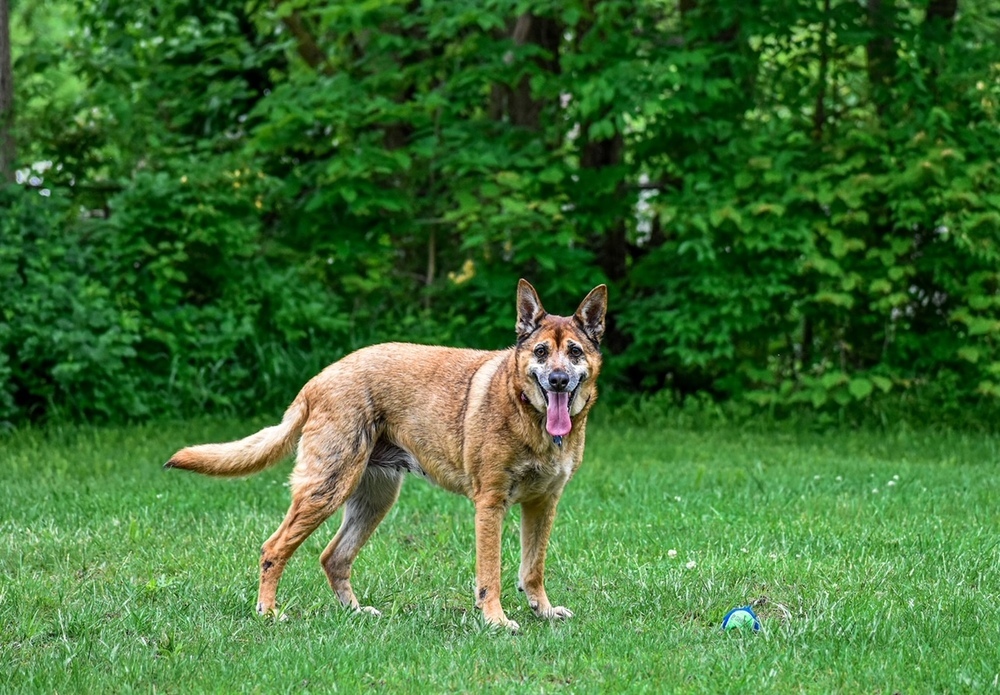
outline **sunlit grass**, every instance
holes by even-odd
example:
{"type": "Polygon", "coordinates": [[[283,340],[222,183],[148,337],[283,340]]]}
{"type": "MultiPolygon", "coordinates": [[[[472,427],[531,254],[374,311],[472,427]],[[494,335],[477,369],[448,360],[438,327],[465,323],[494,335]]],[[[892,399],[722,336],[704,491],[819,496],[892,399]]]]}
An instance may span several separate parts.
{"type": "Polygon", "coordinates": [[[473,520],[471,503],[413,479],[357,563],[353,582],[361,600],[384,611],[380,620],[340,610],[318,565],[318,555],[337,527],[333,519],[304,544],[286,570],[278,595],[290,620],[275,623],[254,616],[259,548],[287,510],[287,463],[250,479],[225,482],[159,468],[180,445],[246,435],[255,425],[201,421],[183,425],[17,432],[0,443],[0,691],[350,691],[372,687],[394,691],[726,691],[764,688],[808,692],[912,692],[985,690],[998,688],[1000,569],[997,463],[1000,440],[969,435],[910,432],[812,434],[785,427],[627,428],[603,412],[589,432],[587,460],[561,503],[546,571],[549,596],[577,614],[570,622],[550,625],[534,619],[514,585],[518,554],[516,511],[506,525],[504,543],[504,608],[523,628],[517,637],[484,628],[473,606],[473,520]],[[755,601],[765,627],[757,634],[720,634],[717,624],[728,609],[755,601]]]}

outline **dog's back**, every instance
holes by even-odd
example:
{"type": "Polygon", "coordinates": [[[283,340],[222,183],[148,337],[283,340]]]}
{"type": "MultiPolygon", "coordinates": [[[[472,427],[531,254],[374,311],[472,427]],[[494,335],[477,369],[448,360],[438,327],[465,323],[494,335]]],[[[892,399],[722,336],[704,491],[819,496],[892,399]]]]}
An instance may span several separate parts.
{"type": "MultiPolygon", "coordinates": [[[[465,416],[469,414],[469,396],[481,403],[483,396],[472,393],[474,378],[484,364],[501,361],[509,351],[495,352],[404,343],[386,343],[363,348],[328,366],[304,386],[285,413],[281,423],[234,442],[199,445],[180,450],[165,465],[215,476],[241,476],[256,473],[290,455],[301,435],[324,431],[333,439],[349,438],[352,449],[384,437],[411,451],[419,460],[461,468],[465,416]]],[[[296,469],[293,486],[313,473],[296,469]]],[[[337,442],[327,442],[329,450],[337,449],[337,442]]]]}

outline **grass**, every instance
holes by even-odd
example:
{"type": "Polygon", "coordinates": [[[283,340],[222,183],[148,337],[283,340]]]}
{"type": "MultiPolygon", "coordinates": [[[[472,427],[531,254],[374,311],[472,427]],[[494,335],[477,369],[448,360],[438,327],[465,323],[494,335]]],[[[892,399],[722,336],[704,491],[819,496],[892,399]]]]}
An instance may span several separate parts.
{"type": "Polygon", "coordinates": [[[787,427],[629,428],[605,413],[588,434],[587,460],[563,499],[549,555],[547,585],[550,597],[577,614],[560,625],[536,621],[513,586],[517,564],[517,512],[506,523],[504,543],[504,607],[523,628],[518,636],[484,628],[473,606],[472,504],[412,478],[392,513],[360,556],[353,580],[360,599],[383,610],[383,618],[353,615],[339,608],[318,565],[318,555],[337,527],[332,519],[304,544],[286,570],[279,592],[289,621],[277,622],[254,616],[258,551],[288,508],[287,463],[246,480],[226,481],[159,469],[160,463],[183,444],[243,436],[257,425],[210,421],[116,429],[56,429],[10,433],[0,443],[0,686],[3,692],[256,691],[354,692],[364,687],[400,692],[434,691],[705,692],[765,690],[787,692],[953,692],[998,690],[1000,555],[997,520],[999,439],[943,432],[809,433],[787,427]],[[720,634],[718,623],[729,608],[756,601],[765,626],[759,634],[720,634]]]}

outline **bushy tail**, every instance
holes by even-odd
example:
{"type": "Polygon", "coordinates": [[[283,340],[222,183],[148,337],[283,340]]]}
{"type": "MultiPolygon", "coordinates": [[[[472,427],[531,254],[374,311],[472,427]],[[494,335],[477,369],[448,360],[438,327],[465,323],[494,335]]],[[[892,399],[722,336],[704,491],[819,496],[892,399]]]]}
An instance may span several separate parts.
{"type": "Polygon", "coordinates": [[[163,468],[177,468],[214,476],[243,476],[258,472],[278,462],[290,454],[296,445],[298,437],[308,416],[308,406],[301,394],[287,409],[280,424],[262,430],[241,440],[226,443],[201,445],[184,448],[173,455],[163,468]]]}

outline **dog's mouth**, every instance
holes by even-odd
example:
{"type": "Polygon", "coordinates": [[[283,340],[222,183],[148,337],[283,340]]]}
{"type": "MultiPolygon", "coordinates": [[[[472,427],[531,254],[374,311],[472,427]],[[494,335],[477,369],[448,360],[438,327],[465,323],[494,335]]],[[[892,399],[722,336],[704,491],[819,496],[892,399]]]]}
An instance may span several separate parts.
{"type": "Polygon", "coordinates": [[[572,430],[572,423],[570,417],[570,410],[580,385],[572,391],[566,391],[558,392],[545,389],[536,376],[536,381],[546,400],[546,431],[555,438],[562,438],[572,430]]]}

